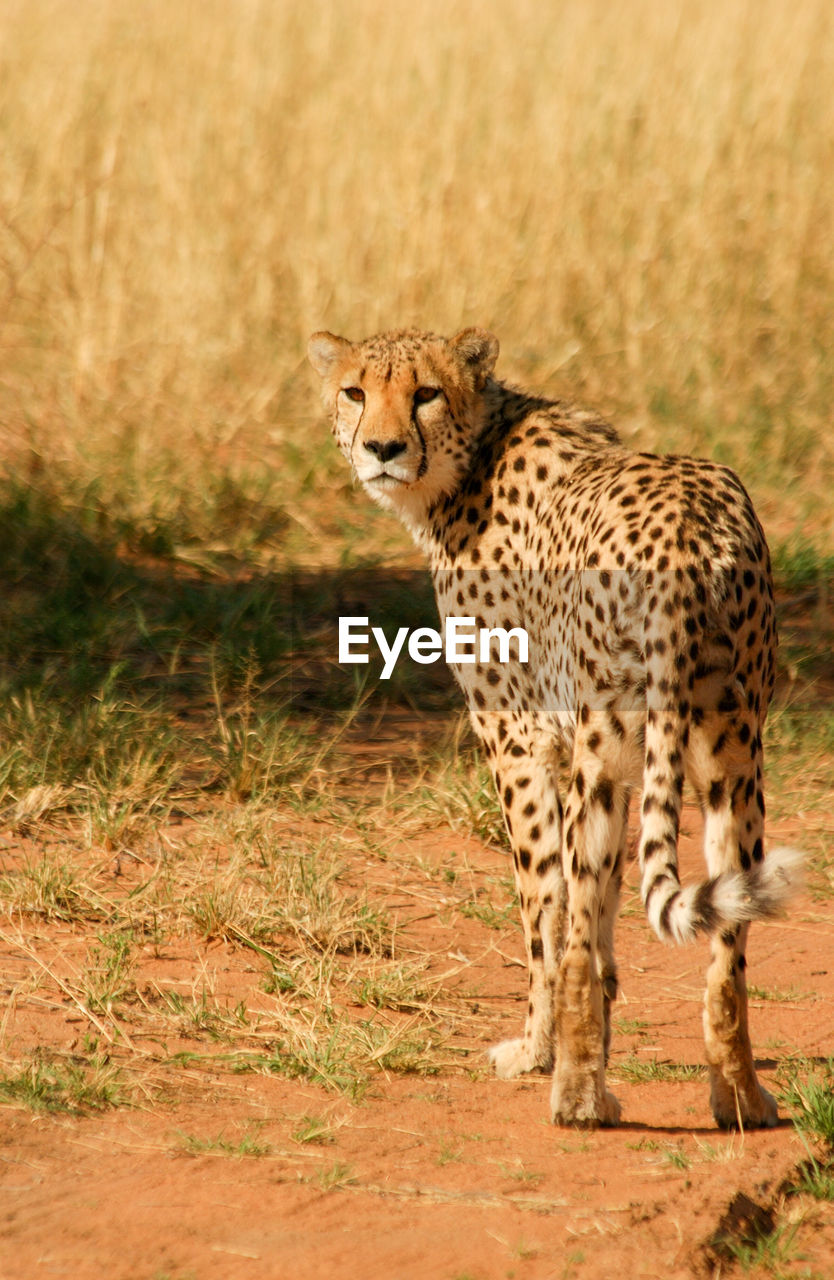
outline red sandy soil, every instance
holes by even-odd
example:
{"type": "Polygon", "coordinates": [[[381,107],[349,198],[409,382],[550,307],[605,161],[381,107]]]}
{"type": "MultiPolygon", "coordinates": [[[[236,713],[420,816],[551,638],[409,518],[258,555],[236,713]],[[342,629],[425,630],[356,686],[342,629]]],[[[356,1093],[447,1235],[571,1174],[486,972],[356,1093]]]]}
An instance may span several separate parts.
{"type": "MultiPolygon", "coordinates": [[[[74,1280],[301,1280],[342,1277],[456,1280],[715,1277],[734,1274],[732,1265],[706,1247],[740,1192],[782,1222],[799,1221],[794,1260],[777,1275],[834,1276],[834,1205],[782,1194],[806,1149],[787,1120],[771,1131],[728,1134],[717,1131],[708,1107],[706,1079],[630,1083],[616,1074],[622,1060],[701,1064],[701,1004],[707,945],[668,950],[650,935],[632,885],[618,932],[621,996],[616,1009],[610,1084],[624,1105],[621,1128],[594,1132],[557,1129],[548,1123],[549,1082],[541,1075],[504,1083],[484,1072],[483,1050],[521,1026],[526,988],[519,931],[510,924],[497,931],[443,910],[448,886],[422,879],[414,896],[395,862],[368,861],[364,875],[399,917],[399,939],[409,955],[431,955],[434,972],[447,975],[445,989],[473,993],[464,1023],[474,1071],[461,1070],[459,1057],[433,1077],[381,1074],[358,1104],[316,1085],[272,1077],[183,1070],[175,1097],[150,1095],[145,1104],[74,1118],[39,1115],[10,1106],[0,1111],[0,1278],[70,1277],[74,1280]],[[237,1142],[246,1134],[269,1148],[262,1157],[188,1153],[187,1137],[237,1142]],[[292,1137],[307,1114],[327,1118],[335,1128],[326,1144],[301,1143],[292,1137]]],[[[748,952],[749,980],[781,998],[751,1000],[752,1033],[762,1081],[776,1093],[776,1063],[793,1053],[825,1059],[834,1049],[834,902],[804,895],[786,919],[753,928],[748,952]]],[[[4,1030],[15,1049],[83,1035],[69,1007],[57,1032],[54,1013],[20,1005],[4,1030]]],[[[218,944],[201,954],[233,999],[252,991],[258,977],[251,952],[218,944]]],[[[506,874],[501,855],[469,839],[447,836],[426,841],[427,859],[463,848],[475,873],[506,874]]],[[[146,968],[192,978],[198,948],[183,942],[146,968]]],[[[686,838],[681,852],[684,870],[698,875],[693,839],[686,838]]],[[[3,968],[19,977],[22,959],[3,946],[3,968]]],[[[54,945],[71,942],[71,930],[54,930],[54,945]]],[[[49,944],[49,928],[38,923],[39,947],[49,944]]]]}

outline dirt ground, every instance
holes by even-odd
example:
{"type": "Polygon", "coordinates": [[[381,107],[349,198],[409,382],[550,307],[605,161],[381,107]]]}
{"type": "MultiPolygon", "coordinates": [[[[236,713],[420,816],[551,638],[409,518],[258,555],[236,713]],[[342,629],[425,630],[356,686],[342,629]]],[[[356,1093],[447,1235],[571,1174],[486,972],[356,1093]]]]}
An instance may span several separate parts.
{"type": "MultiPolygon", "coordinates": [[[[720,1228],[759,1211],[798,1229],[790,1267],[751,1274],[834,1276],[834,1216],[831,1205],[784,1194],[807,1151],[787,1119],[771,1132],[719,1133],[709,1111],[705,1076],[679,1070],[702,1062],[700,1011],[707,944],[667,950],[648,932],[631,877],[618,933],[621,983],[610,1072],[612,1087],[622,1101],[624,1122],[617,1130],[588,1132],[554,1129],[548,1122],[548,1082],[542,1075],[504,1083],[488,1076],[482,1051],[521,1025],[526,984],[515,923],[496,929],[446,913],[447,889],[370,861],[363,872],[399,920],[398,935],[405,954],[430,955],[432,970],[467,1014],[455,1022],[456,1056],[433,1076],[380,1074],[356,1104],[315,1084],[266,1076],[184,1068],[174,1095],[154,1094],[139,1104],[75,1118],[0,1108],[0,1276],[5,1280],[64,1276],[79,1280],[204,1280],[342,1277],[472,1280],[540,1278],[721,1276],[733,1270],[714,1243],[720,1228]],[[319,1141],[298,1139],[299,1122],[312,1116],[322,1123],[319,1141]],[[248,1139],[258,1154],[229,1154],[248,1139]]],[[[834,1048],[834,905],[805,894],[786,919],[754,928],[748,952],[754,1046],[763,1083],[778,1093],[777,1063],[794,1053],[823,1060],[834,1048]]],[[[143,960],[143,976],[185,982],[198,962],[208,965],[231,1000],[256,982],[251,952],[218,943],[199,959],[193,944],[143,960]]],[[[9,1008],[5,1026],[13,1040],[65,1044],[82,1034],[76,1009],[29,1001],[9,1008]]],[[[500,854],[467,837],[445,837],[465,852],[473,875],[503,873],[500,854]]],[[[38,925],[39,947],[73,948],[72,929],[38,925]]],[[[26,973],[27,957],[2,947],[6,990],[26,973]]],[[[699,859],[691,835],[682,841],[683,870],[696,875],[699,859]]],[[[439,836],[426,844],[426,858],[443,857],[439,836]]]]}

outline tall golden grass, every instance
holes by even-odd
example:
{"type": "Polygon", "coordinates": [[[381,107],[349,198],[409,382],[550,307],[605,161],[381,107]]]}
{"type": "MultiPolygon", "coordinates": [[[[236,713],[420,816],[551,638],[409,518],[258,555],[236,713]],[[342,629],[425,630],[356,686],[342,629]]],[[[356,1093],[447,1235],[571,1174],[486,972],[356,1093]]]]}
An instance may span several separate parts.
{"type": "Polygon", "coordinates": [[[712,453],[742,467],[772,505],[834,537],[831,410],[834,385],[834,19],[829,0],[627,0],[420,0],[410,5],[384,0],[7,0],[0,9],[0,426],[12,455],[89,460],[129,452],[137,466],[194,441],[210,461],[219,449],[304,448],[318,411],[303,357],[306,334],[322,326],[357,336],[385,327],[414,324],[445,332],[473,322],[494,327],[504,346],[503,371],[551,391],[566,390],[609,412],[641,444],[712,453]]]}

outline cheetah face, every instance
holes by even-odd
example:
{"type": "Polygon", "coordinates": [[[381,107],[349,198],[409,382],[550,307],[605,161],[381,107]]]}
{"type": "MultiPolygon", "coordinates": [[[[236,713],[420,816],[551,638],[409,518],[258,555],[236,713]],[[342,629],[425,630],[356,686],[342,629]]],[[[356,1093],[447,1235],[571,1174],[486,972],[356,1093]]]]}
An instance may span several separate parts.
{"type": "Polygon", "coordinates": [[[322,380],[324,401],[331,414],[334,434],[358,479],[377,502],[413,524],[438,499],[455,491],[465,472],[482,419],[482,391],[491,374],[498,352],[498,341],[484,330],[469,328],[448,340],[432,334],[410,331],[384,334],[355,344],[327,332],[314,333],[307,348],[310,361],[322,380]]]}

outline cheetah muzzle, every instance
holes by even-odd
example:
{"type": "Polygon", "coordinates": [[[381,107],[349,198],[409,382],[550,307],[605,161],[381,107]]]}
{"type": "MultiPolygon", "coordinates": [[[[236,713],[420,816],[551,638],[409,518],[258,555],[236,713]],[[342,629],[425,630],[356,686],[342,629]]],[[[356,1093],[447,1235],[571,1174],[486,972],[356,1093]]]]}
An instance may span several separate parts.
{"type": "Polygon", "coordinates": [[[621,1107],[605,1085],[611,1006],[618,991],[613,935],[625,859],[628,800],[634,786],[642,789],[639,855],[642,899],[653,930],[666,942],[685,942],[704,931],[712,942],[703,1019],[713,1113],[720,1126],[776,1124],[777,1106],[756,1078],[747,1023],[745,948],[750,921],[778,913],[797,883],[799,855],[787,849],[763,850],[762,728],[773,687],[776,638],[768,546],[748,496],[734,472],[706,461],[629,452],[608,424],[568,404],[528,396],[494,379],[498,340],[482,329],[468,328],[450,339],[417,331],[392,332],[354,343],[321,331],[309,340],[309,359],[320,377],[334,433],[357,478],[378,503],[399,516],[428,555],[441,617],[471,615],[479,628],[524,626],[531,642],[527,666],[476,661],[453,668],[488,759],[509,834],[529,969],[529,1004],[523,1035],[490,1050],[496,1072],[507,1078],[535,1069],[553,1070],[553,1121],[588,1126],[617,1123],[621,1107]],[[677,844],[684,777],[693,788],[703,811],[707,881],[682,887],[678,874],[677,844]],[[569,774],[560,794],[558,758],[570,760],[569,774]]]}

